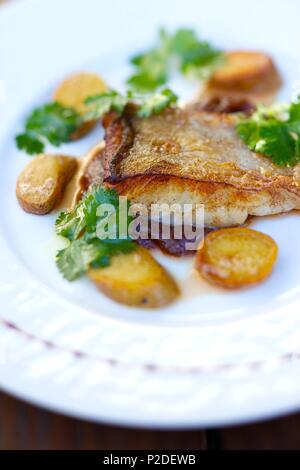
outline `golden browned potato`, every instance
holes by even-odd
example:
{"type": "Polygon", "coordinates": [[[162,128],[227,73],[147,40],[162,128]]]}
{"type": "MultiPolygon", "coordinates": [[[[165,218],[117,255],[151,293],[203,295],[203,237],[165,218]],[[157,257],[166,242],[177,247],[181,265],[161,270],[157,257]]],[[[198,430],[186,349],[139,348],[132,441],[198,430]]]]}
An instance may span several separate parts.
{"type": "Polygon", "coordinates": [[[136,250],[127,254],[120,254],[112,258],[110,266],[105,268],[91,269],[88,274],[91,280],[95,283],[99,290],[112,299],[122,304],[130,306],[149,308],[157,308],[166,306],[172,303],[179,296],[179,290],[175,282],[165,270],[152,256],[148,250],[142,247],[138,246],[136,250]]]}
{"type": "Polygon", "coordinates": [[[267,235],[251,229],[239,227],[240,228],[231,228],[212,231],[205,237],[203,245],[199,250],[196,256],[196,268],[203,278],[214,284],[230,289],[234,289],[239,288],[263,281],[271,272],[277,258],[278,250],[277,246],[273,239],[267,235]]]}
{"type": "MultiPolygon", "coordinates": [[[[59,85],[54,94],[54,101],[56,101],[64,106],[74,108],[79,114],[83,115],[87,112],[87,107],[84,103],[85,99],[89,97],[103,92],[107,90],[107,85],[99,75],[93,73],[81,72],[67,78],[59,85]]],[[[78,139],[90,131],[95,124],[95,121],[90,121],[83,124],[72,136],[74,140],[78,139]]]]}
{"type": "Polygon", "coordinates": [[[27,212],[40,215],[48,213],[58,204],[62,196],[64,190],[66,186],[71,179],[75,172],[78,164],[76,158],[60,155],[54,155],[44,154],[36,157],[28,163],[18,178],[17,182],[16,191],[17,198],[22,208],[27,212]]]}
{"type": "Polygon", "coordinates": [[[101,93],[107,90],[107,86],[103,79],[98,75],[93,73],[81,72],[67,78],[59,85],[54,94],[54,100],[65,106],[74,108],[79,114],[83,115],[87,110],[84,100],[88,97],[101,93]]]}
{"type": "Polygon", "coordinates": [[[211,82],[215,85],[223,87],[251,88],[255,84],[262,80],[274,70],[274,64],[270,56],[262,52],[248,51],[233,51],[226,53],[225,58],[226,59],[224,65],[216,70],[211,80],[211,82]]]}

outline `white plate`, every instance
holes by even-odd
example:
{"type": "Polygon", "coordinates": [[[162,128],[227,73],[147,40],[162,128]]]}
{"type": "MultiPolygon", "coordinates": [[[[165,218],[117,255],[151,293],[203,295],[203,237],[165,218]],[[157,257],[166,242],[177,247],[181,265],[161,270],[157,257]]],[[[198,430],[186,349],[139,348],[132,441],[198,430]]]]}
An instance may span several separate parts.
{"type": "MultiPolygon", "coordinates": [[[[300,6],[298,1],[252,1],[251,6],[239,1],[140,1],[59,0],[23,1],[0,9],[0,76],[6,96],[0,107],[0,155],[1,161],[0,196],[0,384],[3,389],[31,401],[62,412],[95,420],[152,427],[179,427],[212,426],[261,418],[300,408],[300,254],[299,245],[300,219],[297,214],[258,220],[253,225],[274,237],[280,248],[279,261],[272,277],[260,286],[240,293],[226,293],[191,279],[191,261],[176,260],[160,256],[161,260],[186,287],[183,298],[173,307],[153,312],[123,307],[105,298],[86,280],[70,284],[61,279],[54,265],[53,215],[42,217],[27,215],[19,208],[14,194],[16,177],[29,158],[16,150],[13,137],[20,129],[25,116],[35,105],[50,99],[52,89],[61,78],[76,70],[96,70],[113,86],[119,88],[129,72],[128,57],[151,44],[158,26],[165,25],[173,29],[182,25],[196,28],[201,34],[223,48],[259,48],[270,51],[276,59],[284,75],[285,85],[282,96],[289,99],[300,78],[300,63],[298,55],[300,36],[298,25],[300,6]]],[[[78,143],[62,147],[63,151],[79,155],[100,139],[100,128],[78,143]]],[[[181,90],[187,95],[196,90],[191,86],[181,90]]]]}

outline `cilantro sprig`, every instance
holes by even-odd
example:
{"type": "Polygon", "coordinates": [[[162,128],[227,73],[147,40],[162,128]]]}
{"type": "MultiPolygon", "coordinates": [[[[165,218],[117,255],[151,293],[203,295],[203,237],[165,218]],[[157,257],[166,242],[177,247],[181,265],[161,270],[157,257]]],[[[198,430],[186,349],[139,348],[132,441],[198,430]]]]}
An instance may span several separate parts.
{"type": "Polygon", "coordinates": [[[148,95],[144,95],[142,99],[140,98],[139,108],[137,112],[137,116],[141,118],[149,117],[154,114],[159,114],[165,109],[177,103],[178,98],[171,89],[165,88],[159,92],[152,94],[148,95]]]}
{"type": "Polygon", "coordinates": [[[185,76],[191,76],[202,79],[206,79],[210,77],[214,70],[223,62],[224,58],[223,53],[207,42],[199,39],[193,30],[183,28],[178,30],[173,34],[169,34],[166,30],[161,29],[156,47],[132,58],[131,62],[134,67],[134,72],[126,82],[132,89],[142,93],[153,91],[167,83],[170,77],[172,70],[177,69],[185,76]]]}
{"type": "Polygon", "coordinates": [[[26,120],[25,129],[23,133],[16,136],[17,147],[31,155],[43,152],[47,143],[57,146],[72,140],[73,133],[84,123],[101,118],[107,111],[115,111],[121,115],[128,103],[134,103],[136,108],[136,115],[140,117],[145,117],[162,112],[165,108],[177,102],[177,97],[171,90],[167,88],[153,94],[147,94],[143,95],[128,91],[124,96],[116,91],[112,90],[88,98],[84,101],[87,105],[87,112],[83,115],[79,115],[74,109],[65,107],[55,102],[44,105],[34,110],[26,120]]]}
{"type": "Polygon", "coordinates": [[[107,112],[114,109],[119,115],[123,112],[128,103],[133,102],[136,106],[136,114],[140,117],[147,117],[153,114],[158,114],[166,108],[177,102],[177,96],[168,88],[161,89],[167,82],[173,69],[177,67],[186,76],[194,75],[198,78],[208,78],[223,59],[223,53],[204,41],[199,40],[194,31],[190,29],[179,29],[173,35],[161,29],[157,46],[149,51],[134,57],[131,61],[135,69],[133,75],[127,80],[130,90],[124,95],[112,90],[89,98],[85,101],[89,108],[85,115],[80,115],[76,110],[62,105],[56,102],[52,102],[35,109],[26,120],[24,132],[16,136],[17,147],[31,155],[43,152],[47,143],[57,146],[71,141],[74,134],[84,123],[101,117],[107,112]]]}
{"type": "Polygon", "coordinates": [[[121,115],[124,110],[125,106],[128,104],[128,100],[126,96],[122,96],[121,94],[114,90],[109,91],[105,92],[95,95],[88,97],[85,101],[86,106],[87,104],[88,110],[86,116],[85,116],[87,120],[92,119],[98,119],[102,117],[106,113],[110,111],[114,111],[121,115]]]}
{"type": "Polygon", "coordinates": [[[124,96],[114,90],[90,97],[85,102],[90,108],[87,115],[95,119],[101,118],[106,113],[109,111],[114,111],[120,114],[122,114],[126,106],[132,102],[135,106],[135,114],[139,117],[148,117],[153,114],[159,114],[166,108],[171,106],[177,102],[177,97],[170,89],[166,88],[153,94],[139,94],[129,90],[124,96]]]}
{"type": "Polygon", "coordinates": [[[98,186],[94,186],[76,206],[72,211],[62,211],[56,221],[55,227],[57,235],[65,238],[68,242],[68,246],[57,253],[56,260],[57,266],[61,273],[67,280],[72,281],[82,276],[91,268],[101,268],[109,265],[111,257],[120,253],[127,253],[133,251],[136,246],[128,235],[128,225],[132,219],[128,215],[129,203],[127,207],[127,220],[126,233],[120,233],[120,225],[119,198],[117,192],[114,190],[98,186]],[[111,238],[99,238],[99,227],[106,231],[109,219],[106,214],[100,215],[98,209],[102,204],[114,208],[115,217],[112,226],[115,236],[111,238]]]}
{"type": "Polygon", "coordinates": [[[22,134],[17,135],[16,142],[19,149],[24,150],[31,155],[43,152],[46,143],[49,143],[55,146],[68,142],[71,140],[73,132],[82,124],[82,118],[73,108],[65,107],[56,102],[52,102],[42,106],[34,110],[29,116],[26,121],[25,130],[22,134]]]}
{"type": "Polygon", "coordinates": [[[259,107],[257,111],[248,118],[242,118],[240,122],[236,126],[238,134],[250,149],[254,151],[265,155],[271,158],[274,163],[280,166],[293,166],[300,162],[300,96],[296,102],[289,104],[276,105],[269,107],[259,107]]]}

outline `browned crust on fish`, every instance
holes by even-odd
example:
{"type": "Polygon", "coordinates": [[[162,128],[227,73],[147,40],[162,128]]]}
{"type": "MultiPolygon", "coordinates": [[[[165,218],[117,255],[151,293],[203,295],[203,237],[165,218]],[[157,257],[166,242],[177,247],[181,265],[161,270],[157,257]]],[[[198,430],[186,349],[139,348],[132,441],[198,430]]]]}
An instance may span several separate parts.
{"type": "Polygon", "coordinates": [[[105,140],[105,148],[102,157],[105,180],[107,177],[111,181],[118,180],[118,175],[120,174],[121,170],[120,166],[122,161],[126,156],[134,142],[134,135],[129,116],[125,117],[120,117],[113,113],[109,113],[103,121],[103,124],[106,129],[105,140]]]}
{"type": "Polygon", "coordinates": [[[246,190],[267,190],[271,191],[283,189],[300,197],[300,165],[293,168],[279,167],[272,162],[270,158],[250,151],[238,137],[235,130],[235,116],[203,112],[193,109],[181,109],[177,108],[167,110],[159,116],[153,116],[144,120],[140,119],[124,117],[111,120],[107,127],[105,140],[106,144],[103,156],[106,182],[113,183],[140,176],[168,176],[210,183],[222,183],[246,190]]]}
{"type": "Polygon", "coordinates": [[[131,114],[120,117],[111,114],[106,116],[104,123],[106,128],[105,147],[95,153],[84,172],[84,192],[93,182],[101,183],[102,179],[108,185],[116,189],[120,195],[125,195],[134,203],[142,203],[147,205],[163,203],[172,204],[205,204],[205,227],[223,227],[243,224],[249,215],[258,216],[283,213],[300,208],[300,166],[289,168],[278,167],[268,158],[250,151],[238,137],[235,130],[235,117],[230,115],[203,112],[194,107],[183,109],[176,108],[167,110],[160,115],[144,119],[133,118],[131,114]]]}
{"type": "Polygon", "coordinates": [[[260,216],[283,213],[295,209],[300,209],[300,202],[299,197],[282,188],[278,189],[272,187],[262,190],[247,190],[222,183],[208,182],[170,176],[153,176],[148,175],[125,179],[111,185],[120,195],[127,196],[132,203],[141,203],[146,205],[150,211],[151,204],[193,204],[195,208],[197,204],[203,204],[205,209],[205,227],[223,227],[244,224],[249,215],[260,216]]]}

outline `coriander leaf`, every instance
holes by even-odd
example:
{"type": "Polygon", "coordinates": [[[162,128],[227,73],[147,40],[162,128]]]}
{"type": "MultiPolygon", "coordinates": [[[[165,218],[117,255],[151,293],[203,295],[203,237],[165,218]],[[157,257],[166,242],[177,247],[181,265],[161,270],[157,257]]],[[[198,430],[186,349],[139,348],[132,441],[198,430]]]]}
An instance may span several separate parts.
{"type": "Polygon", "coordinates": [[[59,269],[64,277],[71,281],[80,277],[91,268],[100,268],[108,265],[111,257],[121,253],[128,253],[132,251],[136,248],[136,244],[128,237],[128,226],[132,218],[128,216],[129,202],[125,207],[127,214],[127,231],[125,239],[120,235],[119,204],[119,197],[116,191],[111,189],[98,186],[95,186],[90,189],[81,202],[80,201],[72,211],[65,211],[60,214],[56,222],[56,233],[68,239],[70,243],[67,247],[57,253],[56,262],[59,269]],[[102,204],[109,205],[115,210],[116,214],[115,222],[116,226],[115,233],[116,237],[112,239],[106,238],[103,240],[97,237],[97,228],[104,218],[98,211],[102,204]]]}
{"type": "Polygon", "coordinates": [[[274,163],[280,166],[293,166],[300,162],[300,99],[296,103],[277,105],[268,108],[260,107],[250,118],[242,118],[236,127],[238,134],[250,149],[254,151],[265,155],[271,158],[274,163]]]}
{"type": "Polygon", "coordinates": [[[300,120],[300,98],[298,98],[297,102],[294,102],[290,104],[289,111],[289,119],[291,123],[297,123],[299,126],[300,120]]]}
{"type": "Polygon", "coordinates": [[[29,131],[22,134],[17,135],[16,137],[16,141],[18,149],[23,150],[24,150],[30,155],[41,153],[43,152],[45,146],[43,141],[41,137],[38,136],[35,132],[29,131]]]}
{"type": "Polygon", "coordinates": [[[258,123],[254,120],[248,119],[250,120],[243,120],[237,124],[236,128],[239,136],[247,145],[250,149],[251,150],[255,152],[257,143],[260,141],[260,129],[258,123]]]}
{"type": "Polygon", "coordinates": [[[173,36],[170,37],[169,44],[169,48],[171,53],[175,54],[180,57],[184,61],[188,61],[195,58],[199,50],[199,44],[201,44],[198,39],[194,30],[185,28],[181,28],[175,32],[173,36]]]}
{"type": "Polygon", "coordinates": [[[71,134],[75,131],[81,122],[79,114],[74,109],[63,106],[55,102],[47,104],[40,108],[37,108],[29,117],[26,123],[26,131],[33,131],[42,135],[52,144],[57,146],[64,142],[68,142],[71,138],[71,134]]]}
{"type": "Polygon", "coordinates": [[[107,239],[102,241],[105,243],[106,247],[110,247],[110,253],[111,255],[115,254],[124,253],[129,253],[135,250],[136,246],[135,242],[128,238],[129,239],[120,239],[116,238],[118,239],[107,239]]]}
{"type": "Polygon", "coordinates": [[[79,203],[72,211],[64,211],[60,213],[55,223],[56,234],[65,238],[71,241],[76,240],[82,232],[86,225],[84,209],[83,203],[79,203]]]}
{"type": "Polygon", "coordinates": [[[290,165],[295,165],[297,161],[295,151],[295,147],[294,142],[285,124],[276,122],[271,122],[267,125],[261,126],[260,133],[261,138],[256,145],[256,151],[272,158],[273,162],[279,166],[290,165]]]}
{"type": "MultiPolygon", "coordinates": [[[[134,74],[128,79],[126,83],[133,89],[141,93],[149,92],[154,91],[159,87],[163,85],[167,82],[168,78],[164,69],[162,69],[157,76],[153,73],[148,71],[142,71],[139,73],[134,74]]],[[[155,69],[150,69],[153,70],[155,69]]]]}
{"type": "Polygon", "coordinates": [[[87,232],[94,233],[101,218],[97,213],[99,207],[103,204],[108,204],[114,207],[117,213],[119,206],[119,198],[118,194],[115,190],[102,187],[98,186],[94,186],[86,196],[83,202],[83,211],[84,213],[87,232]]]}
{"type": "Polygon", "coordinates": [[[169,89],[167,88],[162,91],[145,98],[137,112],[137,115],[142,118],[144,117],[148,117],[153,114],[158,114],[163,111],[167,107],[168,107],[177,102],[177,96],[169,89]]]}
{"type": "Polygon", "coordinates": [[[118,196],[115,190],[111,190],[107,188],[103,188],[99,186],[96,186],[91,188],[89,192],[85,196],[82,201],[77,204],[73,210],[69,211],[64,211],[60,213],[55,223],[56,234],[65,238],[71,241],[75,240],[82,234],[83,230],[91,233],[95,231],[98,220],[97,215],[97,210],[100,204],[112,204],[117,210],[118,206],[118,196]]]}
{"type": "Polygon", "coordinates": [[[72,281],[86,273],[91,266],[96,267],[104,267],[109,265],[109,255],[105,245],[97,242],[97,240],[88,242],[83,238],[72,241],[69,246],[58,252],[56,258],[56,264],[61,273],[67,280],[72,281]]]}
{"type": "Polygon", "coordinates": [[[131,62],[135,67],[135,71],[128,79],[126,83],[134,90],[140,93],[152,92],[167,82],[169,78],[169,51],[164,42],[161,42],[157,47],[149,51],[134,57],[131,62]]]}
{"type": "Polygon", "coordinates": [[[127,99],[117,92],[113,90],[93,96],[89,97],[85,100],[85,104],[89,105],[89,110],[85,116],[84,119],[88,121],[99,118],[109,111],[115,111],[121,115],[127,103],[127,99]]]}
{"type": "Polygon", "coordinates": [[[132,58],[131,62],[135,69],[131,77],[127,80],[127,84],[133,89],[141,93],[150,92],[155,90],[167,82],[173,69],[177,67],[182,74],[201,78],[209,78],[213,72],[221,63],[224,57],[221,51],[215,48],[207,42],[199,40],[196,34],[192,29],[178,29],[173,35],[168,34],[164,29],[160,31],[159,39],[156,47],[132,58]]]}
{"type": "Polygon", "coordinates": [[[217,66],[222,62],[223,54],[217,49],[205,41],[200,41],[194,31],[190,29],[179,29],[170,40],[170,49],[173,54],[176,55],[179,60],[182,73],[186,75],[192,75],[204,79],[209,77],[217,66]]]}
{"type": "Polygon", "coordinates": [[[91,262],[90,267],[95,269],[102,268],[109,266],[110,262],[110,256],[104,254],[100,256],[95,260],[91,262]]]}
{"type": "Polygon", "coordinates": [[[53,102],[35,109],[29,116],[26,121],[25,128],[25,132],[16,137],[18,148],[26,150],[30,154],[43,152],[45,143],[48,142],[54,146],[58,146],[63,143],[71,141],[72,134],[82,123],[81,117],[74,109],[62,106],[59,103],[53,102]]]}
{"type": "Polygon", "coordinates": [[[153,114],[157,114],[163,111],[167,107],[177,102],[177,96],[169,89],[164,89],[159,92],[152,94],[140,94],[131,90],[127,91],[126,96],[123,96],[115,91],[108,92],[88,98],[86,104],[91,105],[91,111],[88,112],[87,116],[88,120],[102,117],[106,112],[113,110],[121,114],[124,110],[127,104],[131,103],[135,105],[135,112],[138,117],[148,117],[153,114]]]}
{"type": "Polygon", "coordinates": [[[127,83],[131,88],[140,93],[147,93],[155,91],[159,87],[163,85],[169,80],[169,39],[165,30],[161,29],[159,36],[159,45],[145,53],[136,56],[131,59],[131,63],[135,66],[136,71],[127,81],[127,83]]]}

